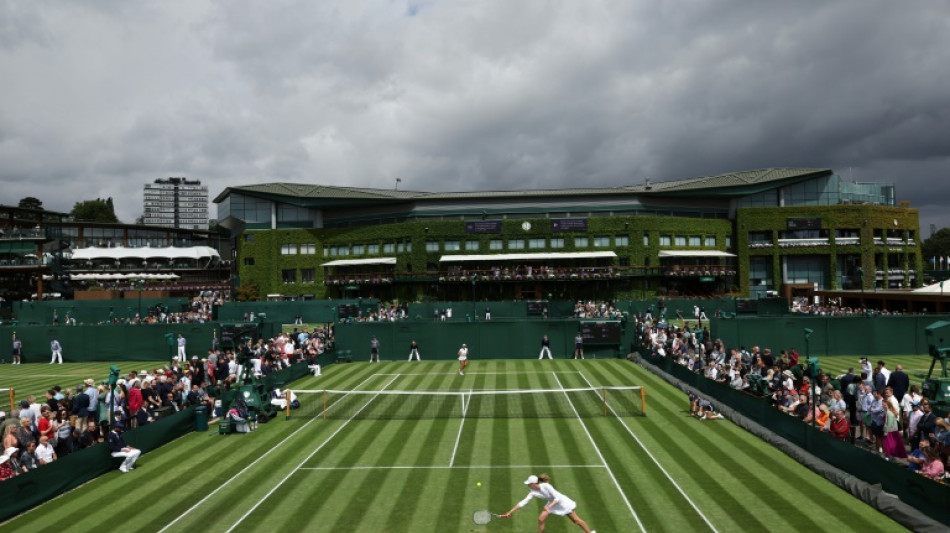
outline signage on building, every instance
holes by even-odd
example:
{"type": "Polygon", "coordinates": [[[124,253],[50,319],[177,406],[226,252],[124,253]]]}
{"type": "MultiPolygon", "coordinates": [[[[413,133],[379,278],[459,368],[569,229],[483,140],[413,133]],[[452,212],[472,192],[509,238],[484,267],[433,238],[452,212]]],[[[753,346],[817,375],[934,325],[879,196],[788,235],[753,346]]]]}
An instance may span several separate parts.
{"type": "Polygon", "coordinates": [[[466,222],[466,233],[470,234],[485,233],[501,233],[502,229],[502,222],[500,221],[472,221],[466,222]]]}
{"type": "Polygon", "coordinates": [[[588,220],[585,218],[572,218],[570,219],[553,219],[551,223],[552,232],[586,231],[588,228],[588,220]]]}
{"type": "Polygon", "coordinates": [[[791,230],[796,229],[821,229],[822,218],[787,218],[787,229],[791,230]]]}

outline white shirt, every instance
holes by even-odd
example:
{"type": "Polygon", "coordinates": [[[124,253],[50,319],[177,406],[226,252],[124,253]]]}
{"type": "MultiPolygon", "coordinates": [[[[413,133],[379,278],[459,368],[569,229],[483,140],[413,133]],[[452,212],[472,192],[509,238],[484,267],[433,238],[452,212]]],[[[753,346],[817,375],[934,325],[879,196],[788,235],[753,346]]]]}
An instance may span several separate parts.
{"type": "Polygon", "coordinates": [[[558,502],[550,509],[551,514],[564,515],[568,514],[576,508],[576,502],[563,494],[558,492],[553,486],[548,483],[539,483],[539,490],[531,490],[527,496],[517,504],[519,508],[523,507],[534,498],[539,498],[545,500],[549,503],[556,501],[558,502]]]}
{"type": "Polygon", "coordinates": [[[468,352],[468,348],[463,346],[459,351],[458,354],[458,359],[461,360],[466,360],[467,358],[468,352]]]}
{"type": "Polygon", "coordinates": [[[38,462],[41,461],[48,463],[53,461],[54,451],[53,447],[47,443],[46,445],[40,444],[36,445],[35,454],[38,462]]]}

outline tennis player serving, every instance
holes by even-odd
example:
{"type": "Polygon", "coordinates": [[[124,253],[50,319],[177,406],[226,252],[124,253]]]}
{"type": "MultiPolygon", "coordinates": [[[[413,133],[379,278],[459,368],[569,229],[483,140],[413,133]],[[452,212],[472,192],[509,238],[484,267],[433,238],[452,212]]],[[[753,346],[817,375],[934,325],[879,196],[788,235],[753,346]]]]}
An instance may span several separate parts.
{"type": "Polygon", "coordinates": [[[530,491],[526,498],[519,502],[508,512],[499,516],[499,518],[510,518],[512,514],[527,504],[534,498],[539,498],[547,501],[538,519],[538,533],[543,533],[545,528],[545,521],[550,514],[568,517],[586,533],[597,533],[589,528],[585,521],[578,516],[575,510],[577,505],[573,500],[558,491],[549,483],[550,477],[544,473],[538,476],[531,475],[524,483],[530,487],[530,491]]]}

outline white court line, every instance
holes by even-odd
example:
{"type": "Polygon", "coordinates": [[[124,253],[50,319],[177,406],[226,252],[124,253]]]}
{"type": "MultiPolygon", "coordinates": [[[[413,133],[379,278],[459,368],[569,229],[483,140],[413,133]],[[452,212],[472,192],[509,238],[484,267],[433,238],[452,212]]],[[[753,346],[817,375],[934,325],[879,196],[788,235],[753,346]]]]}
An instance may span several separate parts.
{"type": "MultiPolygon", "coordinates": [[[[465,375],[520,375],[549,374],[551,371],[522,371],[500,372],[477,372],[467,371],[465,375]]],[[[437,373],[427,372],[403,373],[382,373],[372,374],[375,376],[407,376],[430,375],[434,376],[441,375],[453,375],[457,374],[457,370],[449,372],[441,372],[437,373]]],[[[580,371],[558,371],[559,374],[580,374],[580,371]]]]}
{"type": "MultiPolygon", "coordinates": [[[[261,498],[229,528],[226,533],[231,532],[263,503],[294,474],[353,420],[363,410],[378,397],[378,393],[371,398],[345,422],[308,455],[290,472],[286,476],[261,498]]],[[[399,377],[398,375],[392,378],[379,392],[385,389],[399,377]]]]}
{"type": "MultiPolygon", "coordinates": [[[[158,533],[163,533],[187,515],[228,485],[234,480],[268,456],[268,454],[273,453],[290,439],[303,430],[310,424],[315,421],[321,418],[315,417],[305,423],[299,428],[283,439],[274,446],[266,453],[256,459],[219,486],[218,488],[208,494],[161,529],[158,533]]],[[[362,387],[366,382],[375,377],[375,375],[370,375],[356,386],[358,388],[362,387]]]]}
{"type": "MultiPolygon", "coordinates": [[[[689,504],[699,515],[712,531],[719,532],[706,516],[682,489],[667,471],[647,448],[644,444],[634,433],[626,423],[617,413],[612,406],[608,406],[611,412],[620,422],[630,435],[640,446],[647,455],[661,471],[664,475],[677,490],[686,500],[689,504]]],[[[588,385],[593,388],[593,386],[586,376],[581,374],[582,377],[588,385]]]]}
{"type": "MultiPolygon", "coordinates": [[[[596,443],[579,414],[569,396],[565,392],[564,394],[582,427],[584,431],[587,435],[593,447],[614,483],[617,489],[642,532],[646,533],[646,529],[637,514],[623,490],[613,472],[610,468],[596,443]]],[[[561,389],[564,389],[558,377],[556,372],[551,372],[561,389]]]]}
{"type": "Polygon", "coordinates": [[[531,471],[544,468],[553,469],[605,469],[605,465],[601,464],[599,465],[469,465],[455,466],[435,465],[429,466],[407,465],[389,465],[339,466],[317,467],[306,467],[300,468],[300,470],[323,471],[327,471],[374,470],[450,470],[483,469],[525,469],[531,471]]]}
{"type": "Polygon", "coordinates": [[[453,466],[460,440],[465,421],[465,417],[467,410],[467,406],[464,402],[464,394],[462,397],[463,407],[462,412],[462,416],[459,429],[449,464],[449,468],[453,466]]]}

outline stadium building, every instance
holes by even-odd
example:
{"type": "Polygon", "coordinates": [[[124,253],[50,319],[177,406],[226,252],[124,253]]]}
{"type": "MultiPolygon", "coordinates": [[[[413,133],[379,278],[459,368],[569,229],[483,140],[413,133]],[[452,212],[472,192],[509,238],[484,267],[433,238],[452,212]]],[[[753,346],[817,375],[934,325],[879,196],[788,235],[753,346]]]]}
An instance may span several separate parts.
{"type": "Polygon", "coordinates": [[[732,294],[753,297],[818,290],[918,287],[921,264],[918,211],[897,204],[893,184],[849,182],[830,169],[772,168],[671,181],[605,188],[462,192],[426,192],[284,183],[229,187],[216,197],[219,224],[232,232],[239,286],[261,298],[333,298],[374,297],[404,300],[609,299],[732,294]]]}

